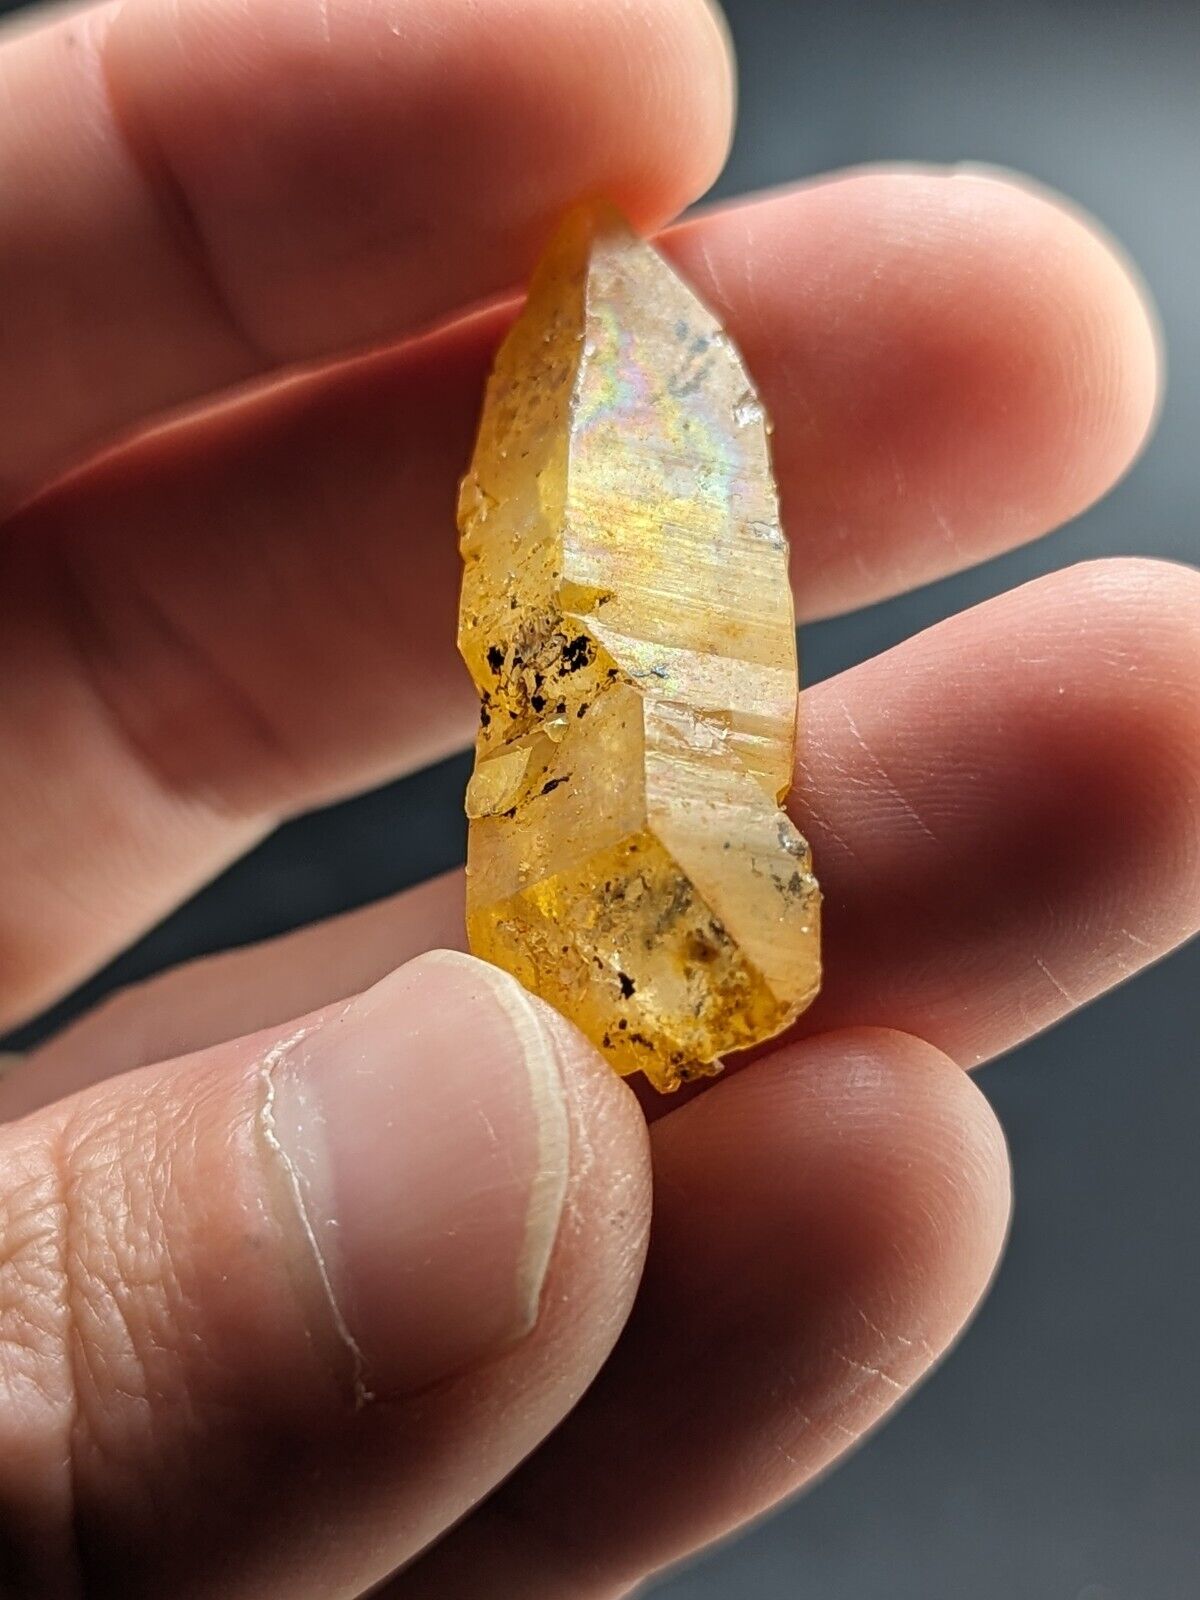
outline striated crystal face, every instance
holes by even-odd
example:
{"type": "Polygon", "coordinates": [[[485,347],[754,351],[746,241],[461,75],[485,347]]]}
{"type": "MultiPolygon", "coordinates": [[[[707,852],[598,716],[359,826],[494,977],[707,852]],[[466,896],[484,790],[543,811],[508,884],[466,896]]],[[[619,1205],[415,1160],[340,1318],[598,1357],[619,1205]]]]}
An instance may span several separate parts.
{"type": "Polygon", "coordinates": [[[461,490],[459,520],[464,571],[458,643],[483,701],[474,772],[468,790],[468,937],[474,953],[506,969],[577,1024],[623,1073],[641,1070],[660,1091],[719,1066],[720,1057],[778,1033],[814,998],[819,984],[819,896],[806,843],[779,806],[792,780],[797,686],[793,606],[762,407],[730,338],[660,256],[607,208],[587,208],[568,217],[536,271],[525,310],[501,347],[490,379],[473,462],[461,490]]]}

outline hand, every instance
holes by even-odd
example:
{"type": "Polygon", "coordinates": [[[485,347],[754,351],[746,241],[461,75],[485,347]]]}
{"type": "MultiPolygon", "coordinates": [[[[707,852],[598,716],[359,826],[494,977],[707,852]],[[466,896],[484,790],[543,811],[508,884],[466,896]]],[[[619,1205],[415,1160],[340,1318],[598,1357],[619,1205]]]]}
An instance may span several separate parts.
{"type": "MultiPolygon", "coordinates": [[[[806,694],[794,813],[811,840],[827,899],[827,989],[793,1038],[652,1122],[575,1033],[495,971],[432,948],[462,939],[458,874],[336,922],[182,969],[116,998],[12,1071],[1,1087],[0,1214],[0,1409],[4,1595],[352,1597],[395,1571],[388,1597],[612,1597],[795,1491],[855,1444],[939,1358],[984,1290],[1006,1232],[1009,1181],[1001,1131],[962,1069],[1006,1050],[1188,937],[1200,910],[1200,580],[1182,568],[1112,561],[1063,572],[976,609],[806,694]]],[[[701,193],[723,159],[732,99],[724,39],[698,0],[178,0],[129,0],[29,26],[1,49],[0,485],[0,1024],[12,1025],[61,993],[286,816],[460,747],[475,709],[452,645],[458,568],[450,512],[504,307],[398,348],[393,342],[518,283],[558,214],[579,193],[605,191],[651,228],[701,193]],[[220,410],[196,408],[249,382],[259,385],[220,410]]],[[[667,248],[740,342],[772,413],[802,617],[847,610],[994,554],[1076,515],[1121,474],[1149,428],[1157,389],[1152,326],[1126,270],[1085,222],[1043,195],[991,176],[902,171],[852,175],[715,212],[669,235],[667,248]]]]}

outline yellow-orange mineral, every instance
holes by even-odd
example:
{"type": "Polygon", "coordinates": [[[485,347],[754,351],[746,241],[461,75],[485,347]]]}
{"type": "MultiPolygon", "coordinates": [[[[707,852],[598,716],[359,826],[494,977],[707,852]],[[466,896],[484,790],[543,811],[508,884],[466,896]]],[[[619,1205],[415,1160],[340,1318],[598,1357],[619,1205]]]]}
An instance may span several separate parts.
{"type": "Polygon", "coordinates": [[[660,256],[608,209],[588,208],[569,217],[536,272],[526,308],[499,351],[459,509],[464,578],[458,643],[483,700],[474,774],[469,785],[468,930],[472,951],[510,972],[577,1024],[623,1073],[640,1070],[662,1091],[784,1028],[813,999],[819,984],[819,898],[805,841],[779,806],[791,782],[797,683],[793,606],[762,408],[731,340],[660,256]]]}

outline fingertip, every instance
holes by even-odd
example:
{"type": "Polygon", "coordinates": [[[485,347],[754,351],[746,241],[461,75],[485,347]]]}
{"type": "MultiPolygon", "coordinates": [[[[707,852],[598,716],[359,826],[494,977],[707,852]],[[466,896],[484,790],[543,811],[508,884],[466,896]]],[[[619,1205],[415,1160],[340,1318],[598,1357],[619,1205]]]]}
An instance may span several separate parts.
{"type": "Polygon", "coordinates": [[[432,950],[391,973],[345,1005],[293,1031],[263,1056],[265,1149],[282,1166],[341,1336],[355,1358],[355,1379],[364,1393],[399,1397],[491,1360],[530,1337],[553,1298],[551,1271],[575,1299],[595,1301],[592,1327],[558,1355],[572,1371],[591,1352],[597,1364],[627,1312],[646,1235],[645,1133],[625,1108],[622,1091],[588,1042],[504,972],[457,950],[432,950]],[[580,1229],[596,1249],[581,1250],[580,1229]]]}
{"type": "Polygon", "coordinates": [[[825,1359],[832,1390],[839,1393],[837,1366],[850,1362],[864,1373],[885,1377],[843,1395],[837,1415],[842,1430],[863,1431],[896,1401],[902,1389],[920,1380],[960,1336],[993,1281],[1007,1238],[1011,1212],[1011,1170],[1004,1130],[977,1083],[941,1050],[910,1033],[865,1026],[816,1036],[748,1069],[763,1078],[761,1115],[779,1126],[802,1123],[804,1159],[812,1167],[809,1202],[793,1223],[809,1235],[801,1247],[811,1301],[825,1304],[825,1359]]]}
{"type": "Polygon", "coordinates": [[[1094,880],[1093,895],[1107,915],[1093,919],[1097,958],[1106,945],[1126,945],[1112,956],[1128,963],[1130,934],[1138,951],[1161,955],[1195,933],[1200,925],[1200,571],[1182,563],[1140,558],[1117,558],[1084,563],[1043,581],[1048,599],[1068,594],[1076,638],[1086,642],[1071,661],[1076,703],[1083,711],[1070,722],[1044,711],[1048,749],[1054,736],[1077,772],[1092,775],[1092,782],[1079,784],[1079,824],[1085,839],[1094,839],[1108,821],[1112,850],[1124,866],[1119,903],[1112,904],[1108,885],[1094,880]]]}
{"type": "Polygon", "coordinates": [[[188,224],[229,317],[260,358],[289,360],[354,346],[409,329],[508,287],[524,277],[565,208],[583,196],[605,194],[647,229],[666,221],[709,186],[725,159],[732,122],[732,67],[726,39],[706,0],[514,0],[375,3],[371,0],[257,0],[251,15],[239,0],[191,0],[184,6],[137,0],[120,12],[107,39],[107,70],[129,135],[188,224]]]}
{"type": "Polygon", "coordinates": [[[918,1293],[932,1304],[926,1272],[941,1280],[942,1343],[954,1339],[988,1286],[1004,1248],[1010,1222],[1012,1189],[1010,1157],[1003,1127],[977,1081],[933,1043],[896,1029],[867,1027],[811,1041],[831,1069],[840,1053],[852,1066],[840,1079],[846,1114],[870,1093],[868,1116],[876,1127],[893,1120],[903,1125],[909,1142],[901,1137],[878,1173],[881,1203],[891,1199],[909,1220],[918,1293]]]}
{"type": "Polygon", "coordinates": [[[1061,389],[1062,412],[1084,446],[1076,466],[1078,503],[1066,511],[1067,516],[1100,495],[1127,469],[1152,431],[1161,405],[1164,353],[1161,324],[1148,284],[1122,243],[1100,220],[1075,201],[1024,173],[980,163],[960,163],[949,176],[951,190],[968,219],[979,209],[991,211],[996,222],[1011,233],[1013,262],[1025,261],[1029,298],[1028,343],[1046,350],[1047,370],[1061,389]]]}
{"type": "MultiPolygon", "coordinates": [[[[1126,616],[1132,631],[1138,632],[1149,611],[1168,630],[1162,641],[1168,658],[1178,650],[1186,657],[1200,646],[1200,569],[1186,562],[1146,556],[1117,556],[1086,560],[1067,570],[1072,576],[1058,579],[1067,583],[1078,581],[1117,618],[1126,616]]],[[[1148,639],[1142,632],[1141,636],[1151,649],[1158,649],[1157,627],[1148,639]]]]}
{"type": "MultiPolygon", "coordinates": [[[[924,430],[929,471],[937,473],[951,526],[968,511],[983,529],[981,554],[1043,531],[1074,516],[1106,492],[1129,467],[1153,426],[1159,398],[1159,337],[1153,304],[1122,249],[1084,210],[1022,174],[962,165],[952,171],[911,174],[908,201],[912,276],[900,291],[911,294],[925,368],[921,381],[936,402],[916,425],[924,430]]],[[[875,181],[901,187],[890,202],[894,213],[903,203],[904,179],[894,174],[875,181]]],[[[915,459],[920,460],[919,441],[909,441],[915,459]]],[[[940,508],[932,494],[925,508],[940,508]]]]}
{"type": "MultiPolygon", "coordinates": [[[[758,1319],[772,1316],[764,1286],[787,1284],[812,1304],[852,1304],[884,1322],[922,1354],[922,1368],[954,1338],[990,1282],[1007,1233],[1011,1180],[1003,1130],[978,1086],[944,1053],[916,1036],[884,1028],[850,1028],[783,1045],[654,1127],[656,1164],[677,1163],[695,1187],[685,1221],[719,1257],[725,1247],[740,1253],[740,1274],[756,1302],[758,1319]],[[770,1217],[771,1228],[748,1235],[747,1219],[770,1217]]],[[[778,1307],[784,1322],[793,1316],[788,1301],[778,1307]]]]}
{"type": "MultiPolygon", "coordinates": [[[[620,1331],[634,1298],[647,1246],[651,1205],[650,1149],[647,1125],[633,1092],[577,1028],[506,972],[458,949],[426,951],[371,990],[389,995],[393,1006],[414,989],[426,989],[427,1030],[447,1029],[464,1045],[477,1030],[463,1011],[467,998],[486,996],[488,1005],[510,1020],[512,1033],[534,1046],[525,1052],[535,1104],[543,1108],[538,1120],[551,1135],[557,1166],[565,1156],[562,1186],[546,1239],[536,1297],[541,1317],[526,1330],[531,1345],[550,1353],[550,1362],[573,1380],[582,1363],[598,1367],[620,1331]],[[538,1078],[552,1078],[554,1093],[548,1096],[538,1078]]],[[[528,1363],[529,1353],[517,1350],[511,1359],[528,1363]]]]}
{"type": "Polygon", "coordinates": [[[1032,752],[1058,752],[1064,762],[1086,762],[1109,782],[1092,786],[1095,799],[1112,805],[1119,794],[1131,817],[1148,827],[1152,810],[1167,826],[1195,831],[1195,805],[1200,777],[1200,572],[1183,563],[1147,558],[1116,557],[1082,562],[1027,585],[1020,591],[1023,614],[1031,636],[1010,682],[1019,715],[1028,716],[1032,752]],[[1040,636],[1053,646],[1052,656],[1037,655],[1032,640],[1040,636]]]}
{"type": "Polygon", "coordinates": [[[651,159],[643,179],[623,192],[624,180],[616,179],[612,195],[644,233],[662,226],[708,190],[724,167],[732,143],[737,101],[736,66],[732,37],[717,0],[656,0],[655,8],[629,8],[626,14],[633,60],[648,58],[647,41],[673,40],[651,101],[669,134],[657,146],[651,141],[642,152],[651,159]]]}

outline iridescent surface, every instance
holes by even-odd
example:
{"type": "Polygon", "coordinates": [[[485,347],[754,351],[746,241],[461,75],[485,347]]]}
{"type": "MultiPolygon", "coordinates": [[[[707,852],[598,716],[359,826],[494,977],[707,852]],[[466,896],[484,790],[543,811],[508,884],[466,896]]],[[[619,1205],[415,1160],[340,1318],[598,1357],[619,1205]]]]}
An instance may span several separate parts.
{"type": "Polygon", "coordinates": [[[819,899],[806,844],[778,806],[792,779],[797,681],[793,606],[762,408],[730,339],[662,259],[606,208],[570,216],[537,270],[526,308],[499,352],[459,510],[464,571],[459,644],[483,700],[474,774],[469,788],[468,931],[472,950],[510,971],[581,1026],[622,1072],[641,1070],[662,1090],[783,1028],[814,998],[819,982],[819,899]]]}

